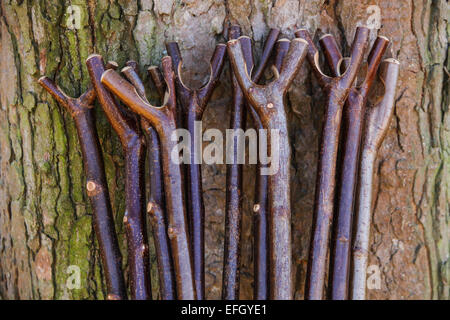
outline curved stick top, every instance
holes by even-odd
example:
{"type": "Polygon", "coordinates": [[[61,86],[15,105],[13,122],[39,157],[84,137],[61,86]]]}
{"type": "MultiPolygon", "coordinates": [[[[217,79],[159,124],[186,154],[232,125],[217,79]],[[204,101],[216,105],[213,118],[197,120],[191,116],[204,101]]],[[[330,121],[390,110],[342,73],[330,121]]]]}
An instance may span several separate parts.
{"type": "Polygon", "coordinates": [[[236,76],[242,88],[250,95],[257,95],[257,92],[263,90],[263,88],[270,86],[272,90],[281,90],[281,94],[284,94],[298,71],[301,64],[306,54],[306,49],[308,45],[306,41],[302,39],[296,38],[289,42],[289,49],[281,65],[281,68],[278,77],[270,83],[266,85],[258,85],[251,79],[250,74],[251,71],[246,63],[242,46],[241,41],[237,40],[231,40],[227,42],[228,53],[236,76]]]}
{"type": "MultiPolygon", "coordinates": [[[[387,48],[389,41],[385,36],[378,36],[373,45],[368,57],[368,68],[363,82],[358,88],[358,92],[365,100],[367,98],[382,58],[387,48]]],[[[341,52],[336,43],[335,39],[332,35],[328,34],[322,37],[319,41],[333,76],[337,77],[341,75],[342,64],[346,69],[350,63],[349,58],[343,59],[341,52]]],[[[355,79],[353,86],[355,89],[357,85],[355,79]]]]}
{"type": "Polygon", "coordinates": [[[175,95],[172,66],[170,57],[164,57],[162,62],[166,83],[168,90],[167,98],[164,104],[159,107],[154,106],[145,101],[134,86],[126,80],[121,77],[118,73],[112,70],[108,70],[103,73],[101,79],[102,83],[135,112],[147,119],[156,129],[161,126],[161,122],[166,122],[168,116],[173,116],[172,112],[173,112],[175,104],[175,95]]]}
{"type": "Polygon", "coordinates": [[[394,59],[386,59],[381,64],[381,74],[380,78],[385,88],[385,92],[381,101],[375,106],[369,109],[366,120],[366,131],[364,143],[364,147],[374,152],[376,152],[380,146],[387,132],[392,115],[393,115],[395,98],[396,87],[399,73],[400,63],[394,59]]]}

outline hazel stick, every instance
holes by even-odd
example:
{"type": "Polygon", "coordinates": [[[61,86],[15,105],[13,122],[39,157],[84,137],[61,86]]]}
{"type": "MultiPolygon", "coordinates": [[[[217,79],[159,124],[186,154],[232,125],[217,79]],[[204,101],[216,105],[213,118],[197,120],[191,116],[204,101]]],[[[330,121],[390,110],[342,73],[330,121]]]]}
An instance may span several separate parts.
{"type": "MultiPolygon", "coordinates": [[[[269,274],[268,229],[268,176],[261,173],[267,170],[267,166],[258,162],[256,170],[254,206],[253,204],[254,243],[254,299],[259,300],[264,300],[268,299],[269,293],[269,274]]],[[[269,62],[274,47],[280,33],[279,29],[270,29],[269,33],[267,37],[259,63],[254,73],[252,73],[252,78],[255,83],[258,83],[269,62]]],[[[258,114],[250,104],[247,104],[251,112],[254,124],[259,136],[259,131],[264,129],[258,114]]],[[[252,52],[251,41],[246,41],[244,36],[240,40],[243,52],[252,52]],[[250,49],[245,49],[245,44],[249,42],[250,49]]],[[[253,67],[253,64],[247,68],[251,71],[253,67]]]]}
{"type": "Polygon", "coordinates": [[[99,101],[107,117],[113,128],[119,136],[125,156],[125,192],[126,210],[124,218],[126,229],[128,248],[128,265],[130,269],[130,288],[132,299],[141,300],[151,299],[151,288],[149,264],[149,252],[145,220],[144,216],[145,212],[145,184],[144,180],[145,160],[145,144],[143,135],[141,133],[137,119],[118,104],[110,93],[101,83],[101,77],[105,69],[101,55],[94,54],[88,57],[86,62],[90,77],[97,95],[99,101]]]}
{"type": "Polygon", "coordinates": [[[184,85],[181,75],[182,60],[179,48],[177,42],[170,42],[166,44],[168,54],[172,57],[176,82],[177,94],[180,105],[181,122],[184,128],[188,130],[191,136],[190,155],[190,162],[187,166],[186,170],[187,194],[186,200],[188,208],[188,215],[190,222],[190,228],[194,274],[194,278],[197,295],[198,300],[203,300],[205,296],[205,279],[204,264],[205,254],[204,231],[204,206],[202,194],[201,159],[201,147],[195,141],[202,141],[197,136],[202,132],[196,132],[196,122],[201,121],[205,108],[218,81],[222,70],[226,51],[226,47],[223,43],[217,45],[210,62],[210,77],[208,82],[204,86],[199,89],[190,89],[184,85]]]}
{"type": "Polygon", "coordinates": [[[227,45],[229,57],[235,74],[247,100],[257,112],[264,126],[268,131],[268,145],[271,150],[272,158],[277,158],[270,165],[274,167],[263,173],[269,175],[268,199],[270,216],[269,222],[270,256],[270,298],[278,300],[292,299],[293,292],[292,283],[291,257],[292,253],[291,244],[291,218],[289,181],[290,159],[290,148],[285,110],[283,99],[289,87],[298,71],[305,57],[307,45],[306,41],[299,39],[295,39],[291,41],[289,50],[284,60],[279,74],[276,80],[264,86],[255,84],[250,77],[245,61],[240,40],[230,40],[227,45]]]}
{"type": "Polygon", "coordinates": [[[141,98],[133,86],[114,71],[110,70],[103,73],[102,83],[131,109],[149,122],[157,132],[159,137],[163,170],[164,187],[168,220],[168,235],[170,240],[172,257],[174,266],[177,295],[178,299],[187,300],[192,300],[196,298],[193,275],[185,209],[183,201],[180,163],[178,145],[176,141],[172,141],[172,137],[175,133],[176,127],[175,113],[176,101],[171,57],[163,57],[162,62],[163,70],[168,90],[164,104],[160,107],[155,107],[149,104],[141,98]]]}
{"type": "Polygon", "coordinates": [[[327,96],[327,105],[325,113],[325,120],[322,133],[320,154],[316,187],[313,226],[311,239],[310,254],[306,284],[306,298],[312,300],[323,300],[329,246],[330,232],[334,208],[334,200],[336,181],[336,167],[339,135],[342,117],[342,110],[364,56],[367,45],[369,30],[363,26],[356,29],[355,39],[352,46],[350,62],[346,72],[342,76],[330,78],[321,71],[318,60],[319,54],[308,32],[304,29],[298,30],[295,34],[308,42],[308,60],[317,79],[327,96]]]}
{"type": "MultiPolygon", "coordinates": [[[[352,225],[360,150],[363,120],[367,101],[371,87],[383,55],[389,42],[386,38],[380,36],[376,40],[369,55],[367,75],[362,83],[358,88],[354,82],[345,105],[343,119],[343,152],[340,176],[340,186],[338,192],[338,203],[336,213],[336,223],[332,245],[331,264],[331,299],[336,300],[348,300],[351,237],[352,233],[352,225]]],[[[340,75],[339,67],[342,56],[332,35],[325,35],[320,41],[329,65],[334,75],[340,75]]]]}
{"type": "Polygon", "coordinates": [[[82,152],[85,172],[87,180],[86,188],[93,210],[93,218],[94,228],[99,245],[103,268],[105,273],[108,300],[126,300],[127,297],[122,268],[122,258],[118,244],[114,223],[105,172],[103,159],[95,123],[94,114],[92,108],[96,96],[95,91],[91,88],[79,98],[75,99],[67,96],[52,80],[47,77],[41,77],[38,82],[49,93],[68,111],[74,120],[78,135],[82,152]]]}
{"type": "Polygon", "coordinates": [[[366,297],[366,279],[372,209],[372,198],[374,167],[377,152],[387,133],[394,109],[395,93],[400,64],[396,59],[385,59],[380,68],[382,72],[381,78],[385,88],[385,93],[383,98],[379,104],[374,107],[369,109],[365,121],[365,130],[363,139],[359,179],[359,183],[357,212],[355,228],[355,236],[352,255],[353,260],[352,271],[352,300],[364,300],[366,297]]]}
{"type": "MultiPolygon", "coordinates": [[[[238,164],[239,153],[243,148],[238,146],[238,138],[234,136],[232,155],[227,155],[227,159],[232,160],[232,165],[227,162],[226,185],[226,203],[225,226],[224,256],[223,265],[222,288],[222,299],[227,300],[235,300],[239,299],[240,248],[242,207],[242,164],[238,164]]],[[[231,79],[233,94],[233,105],[231,110],[230,129],[235,130],[241,129],[245,127],[245,119],[246,115],[245,108],[245,98],[233,73],[231,72],[231,79]]],[[[240,35],[241,30],[239,26],[230,26],[229,39],[237,39],[240,35]]],[[[253,65],[253,57],[250,51],[246,58],[247,65],[253,65]]]]}
{"type": "MultiPolygon", "coordinates": [[[[156,131],[147,120],[141,117],[141,126],[146,134],[148,148],[147,157],[149,166],[150,198],[147,204],[147,209],[152,227],[155,245],[158,268],[160,293],[163,300],[172,300],[176,297],[174,276],[173,271],[173,265],[170,253],[170,246],[167,232],[164,197],[164,189],[162,175],[160,148],[158,136],[156,131]]],[[[148,103],[146,96],[144,85],[138,74],[138,71],[130,60],[122,72],[133,85],[142,99],[148,103]]]]}

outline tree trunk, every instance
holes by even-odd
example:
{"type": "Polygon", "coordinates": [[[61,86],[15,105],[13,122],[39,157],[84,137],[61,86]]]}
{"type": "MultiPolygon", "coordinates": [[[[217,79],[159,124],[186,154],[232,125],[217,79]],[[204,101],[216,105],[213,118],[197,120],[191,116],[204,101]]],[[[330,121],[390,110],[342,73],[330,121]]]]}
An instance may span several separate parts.
{"type": "MultiPolygon", "coordinates": [[[[96,52],[122,66],[129,58],[138,61],[141,69],[160,62],[166,40],[179,41],[186,68],[183,78],[196,87],[209,76],[208,61],[217,42],[224,42],[223,26],[226,21],[240,24],[244,33],[254,38],[258,59],[263,41],[270,27],[278,27],[286,37],[292,38],[294,31],[300,27],[334,34],[347,52],[357,25],[379,24],[382,34],[391,39],[390,54],[401,61],[394,120],[377,157],[373,221],[369,262],[369,281],[374,281],[367,295],[372,299],[448,299],[450,295],[449,231],[450,173],[449,51],[447,42],[450,36],[449,3],[443,0],[357,0],[346,1],[328,0],[227,1],[209,0],[134,0],[62,0],[56,1],[2,0],[0,10],[0,268],[0,299],[104,299],[105,289],[98,249],[93,231],[91,210],[86,193],[81,152],[73,119],[36,82],[41,75],[51,76],[68,94],[77,97],[90,85],[85,60],[89,54],[96,52]]],[[[306,62],[288,94],[289,131],[292,148],[291,172],[293,257],[295,299],[303,299],[318,157],[318,144],[324,109],[324,97],[306,62]]],[[[204,165],[202,169],[206,220],[206,297],[220,299],[223,247],[225,200],[225,165],[204,165]]],[[[124,160],[118,139],[98,105],[96,113],[114,215],[125,269],[126,247],[122,220],[124,213],[124,160]]],[[[254,189],[254,166],[246,166],[244,172],[244,215],[242,223],[241,298],[252,299],[253,264],[252,251],[252,201],[254,189]]],[[[226,65],[219,85],[203,117],[203,128],[226,129],[231,106],[229,69],[226,65]]],[[[158,278],[153,243],[151,242],[153,297],[158,298],[158,278]]]]}

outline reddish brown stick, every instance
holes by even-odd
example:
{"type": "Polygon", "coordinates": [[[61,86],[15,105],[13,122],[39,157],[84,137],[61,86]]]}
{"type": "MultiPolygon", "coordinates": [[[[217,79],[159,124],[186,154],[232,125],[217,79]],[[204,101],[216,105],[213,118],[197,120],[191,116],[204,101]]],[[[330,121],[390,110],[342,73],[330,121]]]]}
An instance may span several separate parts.
{"type": "Polygon", "coordinates": [[[87,182],[87,193],[93,209],[93,218],[94,228],[99,245],[103,267],[104,268],[107,291],[107,299],[114,300],[122,300],[127,299],[126,290],[121,264],[122,258],[118,244],[114,223],[110,201],[103,160],[96,128],[94,114],[92,110],[94,101],[96,96],[95,91],[91,88],[84,94],[77,99],[69,97],[50,79],[46,77],[41,77],[38,82],[45,89],[69,112],[75,122],[82,152],[85,171],[87,182]]]}
{"type": "MultiPolygon", "coordinates": [[[[255,187],[255,196],[253,209],[254,217],[254,280],[254,300],[264,300],[268,299],[269,293],[269,275],[268,230],[268,176],[263,174],[264,170],[267,170],[267,166],[258,162],[256,170],[255,187]]],[[[256,70],[252,75],[252,78],[255,83],[258,83],[264,71],[267,66],[276,42],[280,32],[278,29],[271,29],[265,43],[259,64],[256,70]]],[[[258,114],[251,105],[248,105],[250,109],[255,127],[259,134],[259,130],[263,130],[264,128],[258,114]]],[[[252,48],[248,49],[245,48],[245,37],[241,37],[241,44],[243,52],[252,52],[252,48]]],[[[247,68],[251,70],[252,65],[247,68]]]]}
{"type": "MultiPolygon", "coordinates": [[[[238,164],[239,155],[238,152],[243,149],[238,147],[239,140],[236,136],[233,143],[234,148],[231,158],[228,154],[227,158],[232,160],[234,164],[227,164],[226,185],[226,205],[225,228],[224,254],[222,284],[222,299],[227,300],[235,300],[239,299],[239,285],[240,251],[241,223],[242,213],[242,164],[238,164]]],[[[231,112],[230,129],[235,130],[244,128],[246,115],[245,108],[245,98],[233,73],[231,72],[231,79],[233,94],[233,106],[231,112]]],[[[231,26],[229,32],[229,39],[237,39],[240,35],[241,30],[239,26],[231,26]]],[[[251,51],[245,55],[247,66],[253,66],[253,57],[251,51]]]]}
{"type": "Polygon", "coordinates": [[[291,246],[291,226],[290,193],[289,184],[290,178],[289,174],[290,166],[290,149],[285,110],[283,99],[289,87],[300,68],[306,54],[307,43],[300,39],[294,39],[291,43],[290,48],[282,65],[281,70],[276,80],[265,86],[261,86],[254,83],[249,76],[249,71],[246,66],[241,44],[237,39],[228,41],[228,52],[234,72],[242,89],[248,101],[258,113],[265,129],[268,129],[269,150],[273,146],[272,155],[278,154],[278,163],[270,163],[275,166],[273,171],[267,173],[269,177],[268,199],[270,216],[269,230],[270,248],[270,298],[279,300],[284,299],[292,299],[291,246]],[[273,138],[278,138],[278,145],[271,145],[273,138]]]}
{"type": "MultiPolygon", "coordinates": [[[[150,193],[150,198],[147,207],[147,212],[150,216],[150,221],[152,226],[155,245],[158,268],[160,289],[160,293],[163,300],[172,300],[176,297],[173,275],[173,266],[171,258],[167,233],[164,199],[164,189],[162,175],[160,148],[158,136],[156,130],[152,127],[148,121],[142,118],[141,121],[141,126],[146,134],[148,149],[147,155],[149,167],[150,193]]],[[[122,71],[130,82],[133,84],[141,98],[148,103],[146,96],[144,85],[138,74],[136,67],[132,61],[128,61],[127,66],[122,71]]]]}
{"type": "Polygon", "coordinates": [[[178,156],[178,147],[177,142],[172,140],[176,127],[175,112],[176,102],[171,57],[163,57],[162,66],[168,89],[167,99],[164,105],[160,107],[155,107],[149,104],[141,98],[132,85],[121,77],[115,72],[111,70],[104,72],[102,79],[102,83],[135,112],[149,121],[158,133],[161,149],[165,197],[169,225],[168,230],[175,273],[178,299],[191,300],[196,298],[191,261],[190,249],[188,240],[189,236],[187,230],[186,217],[182,193],[181,173],[178,156]]]}
{"type": "Polygon", "coordinates": [[[158,94],[162,100],[164,98],[166,87],[163,76],[162,75],[160,69],[156,66],[150,66],[148,69],[148,73],[150,76],[154,84],[158,94]]]}
{"type": "MultiPolygon", "coordinates": [[[[368,64],[368,70],[365,79],[360,87],[356,87],[355,82],[350,92],[344,108],[343,125],[343,152],[340,176],[340,187],[338,191],[338,201],[335,232],[333,239],[331,262],[331,298],[334,300],[344,300],[348,299],[348,294],[351,238],[353,214],[360,148],[364,114],[370,88],[374,79],[383,55],[389,42],[385,37],[378,37],[375,42],[369,55],[368,64]]],[[[341,71],[339,69],[342,56],[332,35],[325,35],[320,41],[330,68],[335,76],[339,76],[341,71]]]]}
{"type": "Polygon", "coordinates": [[[331,78],[323,74],[318,63],[319,54],[308,32],[304,29],[296,31],[296,35],[308,41],[308,59],[317,78],[327,95],[327,107],[325,113],[325,120],[321,140],[321,147],[316,188],[314,216],[310,250],[310,255],[306,285],[306,299],[319,300],[323,299],[326,270],[326,266],[330,234],[330,227],[332,222],[336,176],[336,167],[338,143],[343,106],[347,98],[360,66],[366,49],[369,32],[368,28],[360,27],[357,29],[351,52],[351,60],[346,72],[342,76],[331,78]]]}
{"type": "Polygon", "coordinates": [[[128,265],[130,269],[130,285],[132,298],[139,300],[151,299],[151,287],[149,266],[148,245],[145,220],[144,216],[145,210],[145,184],[144,180],[145,160],[145,144],[144,139],[141,133],[137,119],[123,109],[101,83],[101,77],[105,69],[103,62],[102,57],[94,54],[88,57],[86,62],[91,79],[99,101],[109,121],[119,137],[125,154],[125,192],[126,210],[124,220],[126,231],[128,246],[128,265]]]}
{"type": "Polygon", "coordinates": [[[182,63],[181,54],[177,42],[168,42],[166,46],[168,54],[172,57],[176,81],[177,93],[179,99],[184,128],[188,130],[191,136],[190,157],[190,162],[187,166],[187,192],[188,216],[190,220],[190,228],[193,259],[194,277],[195,285],[198,299],[201,300],[205,298],[204,267],[205,246],[204,239],[204,206],[202,194],[201,161],[201,146],[196,145],[196,140],[202,140],[195,137],[201,133],[196,132],[196,121],[201,121],[206,106],[217,83],[223,66],[226,49],[224,44],[217,45],[210,62],[211,74],[208,83],[199,89],[193,90],[185,86],[180,75],[182,63]]]}
{"type": "Polygon", "coordinates": [[[384,96],[378,104],[368,110],[365,119],[365,127],[362,142],[361,163],[359,176],[357,210],[353,246],[352,259],[352,289],[351,296],[353,300],[364,300],[366,296],[366,281],[369,245],[372,210],[373,179],[376,154],[387,133],[394,111],[396,86],[399,73],[400,63],[394,59],[387,59],[382,62],[380,69],[381,73],[381,80],[385,88],[384,96]]]}

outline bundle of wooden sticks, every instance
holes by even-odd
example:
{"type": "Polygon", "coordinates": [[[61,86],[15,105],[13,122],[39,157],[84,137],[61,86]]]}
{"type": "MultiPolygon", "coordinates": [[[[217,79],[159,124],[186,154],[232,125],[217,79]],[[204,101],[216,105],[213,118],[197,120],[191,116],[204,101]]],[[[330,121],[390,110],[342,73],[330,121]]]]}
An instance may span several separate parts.
{"type": "MultiPolygon", "coordinates": [[[[318,171],[315,207],[308,268],[306,299],[364,299],[370,228],[372,181],[375,158],[392,117],[399,62],[393,59],[382,60],[389,42],[385,37],[377,36],[365,63],[364,58],[368,46],[369,30],[363,27],[357,28],[349,59],[343,57],[332,35],[326,34],[319,41],[332,76],[326,76],[319,65],[319,53],[309,33],[303,29],[297,31],[293,40],[279,39],[280,30],[272,29],[268,34],[259,63],[255,65],[251,38],[242,35],[238,25],[228,28],[228,44],[217,44],[210,63],[210,79],[203,87],[194,90],[187,87],[181,76],[182,57],[177,42],[166,43],[168,55],[162,58],[161,65],[148,68],[148,73],[162,101],[159,108],[150,104],[135,61],[129,61],[118,75],[116,62],[105,63],[100,55],[92,54],[86,61],[92,85],[80,98],[69,98],[50,78],[42,77],[38,81],[71,115],[77,128],[84,161],[87,193],[92,205],[94,227],[99,244],[109,299],[128,299],[128,291],[131,299],[151,299],[149,252],[146,228],[147,216],[152,228],[156,251],[161,299],[205,299],[205,275],[204,206],[202,197],[201,166],[194,161],[192,152],[190,164],[177,164],[170,158],[178,143],[171,138],[177,128],[187,129],[193,136],[196,121],[200,121],[219,78],[227,55],[230,62],[233,93],[230,129],[245,128],[246,111],[250,111],[256,129],[278,130],[279,169],[270,175],[261,174],[266,165],[259,163],[255,183],[254,226],[254,299],[293,299],[291,247],[290,168],[291,154],[284,97],[306,57],[327,98],[318,171]],[[111,125],[118,135],[124,151],[126,180],[125,191],[126,210],[124,219],[128,251],[128,290],[125,282],[100,145],[92,110],[95,99],[99,103],[111,125]],[[374,106],[366,108],[371,88],[378,72],[385,90],[384,95],[374,106]],[[263,75],[268,65],[272,68],[273,78],[265,81],[263,75]],[[150,195],[146,200],[145,177],[150,181],[150,195]],[[362,79],[357,79],[364,65],[367,72],[362,79]],[[330,284],[325,283],[328,269],[330,273],[330,284]],[[147,160],[149,172],[145,172],[147,160]]],[[[240,240],[242,209],[242,164],[227,164],[225,234],[222,297],[229,300],[239,299],[240,240]]]]}

